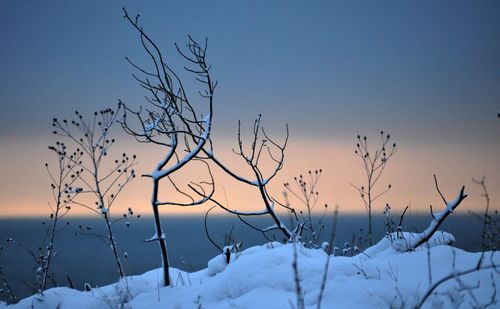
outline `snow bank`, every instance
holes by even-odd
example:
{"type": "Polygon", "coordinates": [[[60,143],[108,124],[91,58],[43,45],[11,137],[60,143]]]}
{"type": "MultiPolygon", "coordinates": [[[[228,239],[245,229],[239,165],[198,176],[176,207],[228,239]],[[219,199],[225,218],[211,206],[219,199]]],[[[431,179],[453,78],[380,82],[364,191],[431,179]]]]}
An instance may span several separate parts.
{"type": "MultiPolygon", "coordinates": [[[[369,258],[377,256],[390,255],[400,252],[406,252],[412,250],[422,250],[422,246],[415,249],[416,244],[424,234],[422,233],[400,232],[396,232],[386,236],[375,245],[364,250],[361,255],[369,258]]],[[[450,245],[456,242],[454,236],[449,233],[441,231],[436,231],[424,245],[423,243],[423,247],[433,247],[439,245],[450,245]]]]}
{"type": "MultiPolygon", "coordinates": [[[[209,261],[206,269],[192,273],[171,268],[173,286],[169,287],[160,287],[162,273],[160,269],[150,271],[142,275],[128,277],[115,284],[82,292],[66,288],[55,288],[45,291],[43,295],[33,296],[7,308],[120,308],[185,308],[296,308],[296,289],[292,265],[294,259],[293,245],[275,242],[250,248],[232,255],[230,263],[226,265],[224,256],[220,255],[209,261]]],[[[412,307],[419,302],[431,284],[452,273],[474,267],[480,257],[480,253],[469,253],[448,245],[454,238],[450,234],[439,232],[426,246],[412,252],[401,253],[398,246],[411,245],[412,235],[406,233],[395,242],[385,238],[375,245],[356,256],[336,256],[331,258],[322,304],[322,308],[365,308],[412,307]]],[[[424,304],[424,308],[455,307],[459,303],[469,306],[490,302],[496,286],[500,286],[500,275],[492,269],[486,269],[460,277],[460,281],[449,280],[437,289],[437,294],[430,297],[424,304]],[[464,286],[470,287],[470,291],[464,291],[464,286]]],[[[297,244],[297,260],[300,283],[303,291],[306,308],[316,308],[320,291],[321,281],[327,256],[322,249],[308,249],[297,244]]],[[[483,265],[500,264],[500,258],[488,251],[483,265]]]]}

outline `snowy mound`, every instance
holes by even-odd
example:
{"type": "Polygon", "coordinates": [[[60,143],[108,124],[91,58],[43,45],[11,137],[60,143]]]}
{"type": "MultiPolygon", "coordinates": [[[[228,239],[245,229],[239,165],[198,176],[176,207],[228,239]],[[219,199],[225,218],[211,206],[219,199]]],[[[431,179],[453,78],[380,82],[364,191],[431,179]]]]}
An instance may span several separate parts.
{"type": "MultiPolygon", "coordinates": [[[[131,276],[115,284],[82,292],[66,288],[52,288],[39,295],[31,296],[7,308],[193,308],[297,308],[297,282],[292,265],[294,261],[294,245],[274,243],[253,247],[233,255],[228,265],[221,254],[210,261],[206,269],[192,273],[171,268],[173,287],[160,287],[162,270],[153,270],[139,276],[131,276]]],[[[425,247],[412,252],[401,253],[396,249],[402,243],[394,243],[387,238],[356,256],[331,256],[322,303],[322,308],[413,308],[422,300],[430,285],[445,277],[474,267],[480,258],[481,253],[470,253],[445,245],[454,237],[449,234],[437,233],[435,239],[431,239],[425,247]]],[[[461,303],[467,307],[486,305],[500,299],[495,293],[496,287],[500,285],[500,275],[489,265],[500,264],[500,259],[491,252],[484,255],[483,269],[447,281],[440,285],[424,303],[424,308],[456,307],[461,303]]],[[[317,308],[327,256],[322,249],[308,249],[295,244],[298,277],[306,308],[317,308]]]]}
{"type": "MultiPolygon", "coordinates": [[[[368,258],[377,256],[390,255],[400,252],[406,252],[411,250],[415,247],[415,243],[422,237],[422,233],[398,232],[389,235],[381,240],[375,245],[362,252],[365,257],[368,258]]],[[[441,231],[437,231],[430,238],[423,246],[426,247],[428,246],[433,247],[439,245],[450,245],[456,242],[454,236],[449,233],[441,231]]]]}

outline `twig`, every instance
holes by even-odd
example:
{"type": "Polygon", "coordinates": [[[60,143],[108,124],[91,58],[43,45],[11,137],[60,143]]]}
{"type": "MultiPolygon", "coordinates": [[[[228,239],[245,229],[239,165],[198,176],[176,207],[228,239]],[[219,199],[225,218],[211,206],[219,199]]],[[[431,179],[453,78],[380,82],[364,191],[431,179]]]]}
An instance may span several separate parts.
{"type": "Polygon", "coordinates": [[[326,285],[327,278],[330,261],[333,250],[333,246],[335,242],[336,236],[337,219],[338,215],[338,205],[336,205],[335,208],[333,216],[332,232],[330,236],[330,240],[324,269],[321,283],[319,297],[318,295],[317,309],[320,309],[323,296],[326,285]]]}
{"type": "Polygon", "coordinates": [[[296,291],[296,295],[297,309],[303,309],[305,308],[303,291],[302,290],[298,268],[298,260],[297,247],[296,249],[297,243],[297,239],[294,239],[293,244],[293,258],[292,267],[294,274],[295,287],[296,291]]]}

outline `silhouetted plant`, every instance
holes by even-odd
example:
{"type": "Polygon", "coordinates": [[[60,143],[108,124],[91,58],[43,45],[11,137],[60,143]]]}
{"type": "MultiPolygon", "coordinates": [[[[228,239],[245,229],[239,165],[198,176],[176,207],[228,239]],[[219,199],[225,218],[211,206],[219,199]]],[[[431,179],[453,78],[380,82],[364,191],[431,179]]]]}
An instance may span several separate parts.
{"type": "Polygon", "coordinates": [[[481,246],[483,251],[491,250],[496,251],[500,244],[498,237],[500,233],[500,219],[498,214],[498,210],[494,210],[493,214],[490,213],[490,196],[486,184],[486,180],[484,176],[479,180],[472,178],[472,182],[480,186],[482,190],[481,196],[485,199],[485,206],[484,213],[481,215],[476,213],[472,213],[482,222],[481,242],[481,246]]]}
{"type": "Polygon", "coordinates": [[[87,209],[101,217],[105,223],[107,235],[104,239],[111,249],[120,279],[125,276],[115,236],[113,232],[113,224],[118,221],[113,219],[111,213],[112,206],[119,195],[135,176],[134,168],[136,156],[130,157],[125,153],[113,160],[108,158],[110,150],[115,143],[115,139],[110,137],[110,130],[118,121],[118,111],[108,108],[95,113],[89,122],[76,110],[74,119],[69,121],[65,119],[61,120],[53,118],[53,125],[56,129],[54,134],[64,137],[75,143],[78,148],[74,154],[64,153],[65,159],[74,164],[81,170],[79,182],[86,197],[78,200],[73,199],[71,203],[87,209]]]}
{"type": "Polygon", "coordinates": [[[357,142],[355,152],[356,155],[361,159],[363,168],[366,175],[366,183],[360,186],[352,185],[357,190],[361,197],[368,215],[368,242],[371,247],[373,240],[372,219],[373,203],[379,198],[391,189],[390,183],[384,191],[375,191],[377,185],[389,160],[396,152],[396,143],[390,144],[391,135],[380,132],[381,141],[380,146],[374,149],[370,149],[367,141],[367,137],[363,136],[357,135],[357,142]]]}
{"type": "MultiPolygon", "coordinates": [[[[44,221],[42,223],[46,228],[40,243],[36,250],[29,247],[11,237],[6,238],[6,243],[15,245],[19,247],[31,257],[34,263],[32,268],[34,276],[32,286],[35,293],[42,293],[46,289],[49,281],[51,281],[53,286],[57,285],[54,278],[54,274],[50,271],[52,259],[57,255],[55,243],[57,234],[69,226],[68,221],[61,225],[60,220],[67,215],[75,198],[84,190],[75,185],[81,174],[83,169],[77,164],[83,154],[75,152],[69,155],[67,147],[64,143],[56,142],[55,146],[49,146],[48,149],[54,153],[57,159],[56,169],[51,170],[48,163],[45,163],[45,167],[50,178],[50,185],[53,201],[48,203],[51,211],[48,224],[44,221]],[[72,159],[68,159],[71,155],[72,159]]],[[[9,286],[8,289],[11,301],[14,301],[15,295],[9,286]]],[[[2,278],[4,284],[8,284],[5,276],[2,272],[2,278]]]]}
{"type": "Polygon", "coordinates": [[[409,207],[410,206],[406,206],[404,210],[399,219],[399,221],[397,225],[392,216],[391,208],[389,204],[386,204],[384,208],[383,214],[384,214],[386,221],[385,226],[386,224],[386,236],[388,239],[392,241],[396,239],[400,239],[403,235],[402,233],[403,229],[402,225],[403,223],[404,217],[409,207]]]}
{"type": "Polygon", "coordinates": [[[73,202],[78,195],[83,192],[83,188],[76,186],[77,182],[80,178],[83,169],[80,162],[84,153],[79,150],[69,153],[66,144],[57,141],[55,146],[48,146],[49,150],[53,151],[57,158],[57,166],[52,172],[48,163],[44,164],[51,181],[50,185],[54,202],[48,204],[51,210],[49,223],[46,236],[44,238],[40,247],[40,267],[37,268],[37,289],[40,294],[46,289],[49,276],[51,261],[56,254],[54,246],[56,235],[69,225],[69,221],[60,228],[59,222],[70,210],[73,202]]]}
{"type": "Polygon", "coordinates": [[[311,171],[309,170],[304,177],[301,173],[298,177],[294,177],[294,180],[292,184],[288,182],[284,183],[286,204],[291,208],[293,213],[298,212],[298,220],[297,225],[304,224],[304,230],[300,235],[304,244],[308,247],[319,248],[320,244],[320,236],[324,226],[324,220],[329,206],[325,203],[321,210],[315,215],[314,211],[317,207],[320,195],[317,187],[322,174],[322,169],[311,171]],[[289,195],[293,196],[298,201],[300,205],[299,207],[293,206],[288,200],[289,195]]]}

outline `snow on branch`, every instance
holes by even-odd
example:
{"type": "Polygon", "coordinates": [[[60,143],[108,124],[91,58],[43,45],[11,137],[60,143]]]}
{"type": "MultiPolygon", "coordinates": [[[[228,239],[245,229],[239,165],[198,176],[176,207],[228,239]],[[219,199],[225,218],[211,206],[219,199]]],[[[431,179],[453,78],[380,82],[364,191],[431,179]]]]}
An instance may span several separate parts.
{"type": "Polygon", "coordinates": [[[418,247],[427,242],[438,229],[439,227],[444,221],[460,204],[467,196],[464,192],[465,188],[463,185],[460,191],[456,198],[452,201],[448,202],[444,198],[439,189],[437,182],[436,177],[434,176],[436,188],[445,202],[446,206],[441,212],[433,214],[433,219],[427,228],[420,235],[416,240],[415,238],[415,243],[411,245],[408,249],[410,250],[418,247]]]}
{"type": "MultiPolygon", "coordinates": [[[[149,56],[152,65],[149,70],[127,58],[126,59],[136,71],[132,76],[147,93],[148,108],[133,109],[120,101],[118,105],[123,107],[124,114],[121,124],[126,133],[132,136],[139,142],[162,146],[164,150],[163,156],[158,162],[152,172],[144,176],[152,178],[152,189],[151,204],[153,211],[156,235],[163,235],[158,207],[162,205],[185,206],[196,206],[208,201],[212,196],[215,190],[214,181],[208,165],[204,161],[211,180],[197,183],[191,181],[187,186],[195,192],[200,191],[203,195],[201,199],[196,200],[187,193],[181,190],[171,177],[174,173],[179,171],[190,162],[205,159],[200,156],[206,153],[206,148],[211,148],[210,136],[212,125],[214,94],[217,82],[212,80],[210,73],[211,66],[206,62],[207,48],[207,40],[201,45],[189,35],[185,53],[176,43],[175,45],[177,52],[189,64],[184,69],[195,77],[204,89],[197,93],[203,98],[204,105],[195,104],[190,99],[179,76],[169,65],[164,54],[139,22],[139,14],[133,19],[123,7],[124,18],[139,35],[140,42],[144,50],[149,56]],[[189,202],[159,201],[160,179],[168,179],[173,187],[180,196],[188,197],[189,202]],[[210,192],[205,192],[203,184],[211,187],[210,192]]],[[[157,237],[149,240],[159,242],[162,257],[164,285],[170,285],[169,264],[165,237],[157,237]]]]}
{"type": "Polygon", "coordinates": [[[144,240],[145,242],[149,242],[158,241],[161,239],[161,240],[165,240],[166,238],[165,234],[163,232],[159,238],[157,233],[156,233],[151,237],[149,238],[144,240]]]}
{"type": "Polygon", "coordinates": [[[181,159],[175,164],[168,168],[164,170],[157,168],[152,172],[150,176],[155,179],[160,179],[165,177],[180,169],[182,167],[197,156],[197,155],[201,150],[205,144],[209,137],[210,132],[211,128],[211,119],[207,125],[202,135],[198,137],[198,141],[195,147],[189,152],[181,159]]]}
{"type": "MultiPolygon", "coordinates": [[[[437,213],[433,212],[431,206],[431,214],[433,219],[428,226],[423,232],[411,235],[411,237],[399,237],[402,239],[396,239],[392,244],[393,248],[400,252],[405,252],[413,250],[428,242],[433,236],[436,232],[440,226],[445,220],[460,204],[467,196],[465,193],[465,187],[463,186],[455,199],[449,202],[445,199],[439,188],[435,174],[434,177],[436,189],[440,195],[444,202],[446,206],[443,210],[437,213]]],[[[454,239],[450,238],[450,242],[454,239]]]]}

